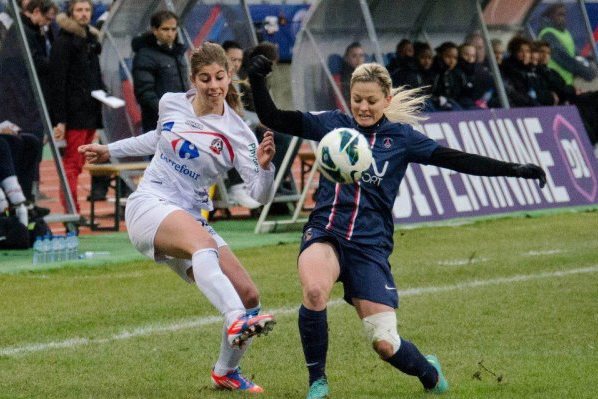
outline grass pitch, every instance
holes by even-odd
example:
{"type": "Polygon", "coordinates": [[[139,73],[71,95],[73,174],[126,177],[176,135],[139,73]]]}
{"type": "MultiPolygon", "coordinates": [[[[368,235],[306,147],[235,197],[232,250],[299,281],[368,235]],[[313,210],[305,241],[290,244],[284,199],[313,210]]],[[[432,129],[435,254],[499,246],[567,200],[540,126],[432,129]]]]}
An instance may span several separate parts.
{"type": "MultiPolygon", "coordinates": [[[[433,227],[395,232],[396,249],[390,260],[400,292],[399,327],[401,335],[417,344],[422,352],[437,354],[451,386],[447,398],[598,398],[596,379],[598,372],[598,211],[527,218],[500,219],[456,227],[433,227]]],[[[194,286],[184,284],[169,268],[146,261],[135,261],[92,268],[77,267],[0,276],[0,398],[213,398],[246,397],[242,394],[214,391],[209,384],[209,371],[217,356],[222,321],[194,286]]],[[[264,398],[304,398],[308,384],[296,324],[296,312],[300,299],[296,268],[297,243],[238,250],[237,254],[260,286],[264,308],[278,313],[278,324],[272,334],[255,340],[242,365],[246,373],[267,389],[264,398]]],[[[352,308],[341,301],[341,286],[336,287],[329,307],[330,345],[328,369],[332,398],[428,398],[415,378],[405,376],[379,360],[362,337],[361,325],[352,308]]]]}

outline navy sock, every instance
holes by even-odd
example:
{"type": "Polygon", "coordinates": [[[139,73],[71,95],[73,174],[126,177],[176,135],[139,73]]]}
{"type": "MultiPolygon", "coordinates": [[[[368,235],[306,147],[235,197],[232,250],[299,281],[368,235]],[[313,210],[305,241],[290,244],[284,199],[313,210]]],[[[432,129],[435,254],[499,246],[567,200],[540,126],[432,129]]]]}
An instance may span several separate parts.
{"type": "Polygon", "coordinates": [[[401,337],[401,344],[398,351],[392,356],[385,360],[393,366],[406,374],[418,377],[425,389],[431,389],[436,386],[438,378],[438,374],[436,370],[419,351],[415,345],[401,337]]]}
{"type": "Polygon", "coordinates": [[[328,345],[328,335],[327,314],[326,309],[319,311],[313,311],[306,308],[302,305],[299,310],[298,324],[302,345],[307,367],[309,372],[309,383],[310,385],[315,381],[325,376],[325,370],[328,345]]]}

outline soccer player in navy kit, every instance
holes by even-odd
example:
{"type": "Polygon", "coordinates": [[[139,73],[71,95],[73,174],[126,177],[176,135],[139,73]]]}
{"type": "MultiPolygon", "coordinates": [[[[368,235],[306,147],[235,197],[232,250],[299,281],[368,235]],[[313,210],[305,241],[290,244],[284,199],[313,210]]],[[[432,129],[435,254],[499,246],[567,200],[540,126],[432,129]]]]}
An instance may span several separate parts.
{"type": "Polygon", "coordinates": [[[344,299],[355,308],[362,322],[367,338],[381,358],[404,373],[418,377],[426,390],[436,393],[447,392],[448,386],[437,358],[433,355],[423,356],[414,344],[398,335],[395,310],[398,305],[398,296],[388,260],[393,248],[393,219],[391,211],[407,166],[411,162],[434,165],[465,173],[486,176],[508,176],[537,179],[542,188],[546,181],[545,172],[537,165],[509,163],[444,147],[413,129],[411,125],[422,119],[417,113],[426,98],[417,95],[417,90],[401,91],[393,88],[388,71],[381,65],[373,63],[360,65],[354,72],[351,81],[351,116],[338,111],[314,113],[279,110],[273,102],[265,85],[265,77],[271,69],[269,60],[259,56],[252,59],[248,70],[259,120],[273,130],[317,141],[334,128],[347,127],[356,129],[366,137],[373,151],[373,164],[357,183],[341,185],[320,178],[316,204],[304,228],[298,261],[298,270],[303,293],[298,322],[303,349],[309,373],[309,388],[307,399],[328,398],[329,391],[325,370],[328,336],[326,305],[334,283],[341,280],[344,287],[344,299]]]}

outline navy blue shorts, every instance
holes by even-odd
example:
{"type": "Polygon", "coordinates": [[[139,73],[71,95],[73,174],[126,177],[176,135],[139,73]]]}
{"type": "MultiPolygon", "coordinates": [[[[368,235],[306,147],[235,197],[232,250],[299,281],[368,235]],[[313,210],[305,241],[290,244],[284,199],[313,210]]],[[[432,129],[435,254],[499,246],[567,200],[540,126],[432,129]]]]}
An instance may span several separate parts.
{"type": "Polygon", "coordinates": [[[323,242],[328,242],[334,245],[339,255],[340,271],[339,281],[343,283],[345,301],[352,305],[352,298],[356,298],[384,304],[394,308],[398,308],[398,294],[391,271],[390,265],[388,261],[389,252],[380,250],[374,247],[360,245],[344,239],[340,239],[330,232],[322,228],[306,225],[304,231],[300,248],[300,253],[314,243],[323,242]]]}

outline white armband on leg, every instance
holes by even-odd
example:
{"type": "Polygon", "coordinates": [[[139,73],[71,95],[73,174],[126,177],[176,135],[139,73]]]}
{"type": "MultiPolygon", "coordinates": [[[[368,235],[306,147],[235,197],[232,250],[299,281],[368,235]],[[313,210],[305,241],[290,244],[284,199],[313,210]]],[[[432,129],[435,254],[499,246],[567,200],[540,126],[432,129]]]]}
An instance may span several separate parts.
{"type": "Polygon", "coordinates": [[[397,328],[397,321],[395,311],[391,312],[383,312],[368,316],[362,319],[364,328],[368,342],[374,344],[379,341],[385,341],[392,345],[395,353],[400,348],[401,340],[397,328]]]}

